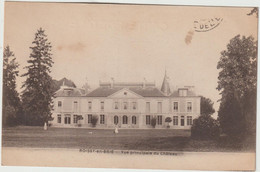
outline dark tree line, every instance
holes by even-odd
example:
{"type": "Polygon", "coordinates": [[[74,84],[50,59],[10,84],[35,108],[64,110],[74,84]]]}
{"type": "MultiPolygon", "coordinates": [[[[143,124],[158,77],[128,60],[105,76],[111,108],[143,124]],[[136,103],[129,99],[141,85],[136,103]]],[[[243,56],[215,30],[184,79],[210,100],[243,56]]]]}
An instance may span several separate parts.
{"type": "Polygon", "coordinates": [[[221,52],[221,57],[216,68],[220,69],[219,75],[218,79],[219,79],[217,88],[222,96],[220,100],[221,102],[218,114],[219,119],[223,132],[231,136],[243,136],[246,134],[251,133],[256,131],[256,111],[257,67],[257,43],[252,36],[247,37],[238,35],[231,39],[227,47],[227,49],[221,52]]]}
{"type": "Polygon", "coordinates": [[[21,118],[22,109],[20,100],[18,92],[16,90],[16,78],[19,74],[18,69],[19,66],[16,60],[14,53],[11,51],[9,46],[8,46],[4,49],[3,60],[3,101],[2,106],[3,104],[2,110],[3,118],[3,126],[12,126],[20,124],[21,118]]]}
{"type": "MultiPolygon", "coordinates": [[[[227,134],[230,138],[241,139],[245,138],[245,136],[256,133],[256,117],[257,83],[257,48],[258,42],[251,36],[247,37],[238,35],[231,39],[227,46],[226,50],[222,51],[220,59],[217,65],[217,69],[219,69],[218,83],[217,90],[220,91],[221,98],[217,121],[214,121],[208,114],[214,113],[214,109],[211,108],[213,104],[210,100],[202,97],[201,100],[201,116],[197,119],[195,119],[192,128],[192,137],[197,138],[215,138],[219,133],[219,126],[222,133],[227,134]],[[206,132],[211,130],[211,132],[206,132]]],[[[258,18],[258,8],[253,8],[248,15],[256,15],[258,18]]]]}
{"type": "Polygon", "coordinates": [[[214,104],[211,99],[201,96],[200,106],[201,114],[197,119],[194,119],[193,124],[191,128],[191,137],[194,139],[203,139],[201,140],[210,139],[217,139],[220,135],[220,131],[219,122],[211,116],[215,113],[215,109],[213,107],[214,104]]]}
{"type": "Polygon", "coordinates": [[[34,45],[30,48],[32,51],[29,57],[28,64],[25,68],[27,72],[21,76],[26,78],[26,79],[22,86],[24,89],[21,96],[22,99],[26,125],[42,125],[46,122],[51,118],[52,103],[53,91],[52,78],[50,75],[52,64],[53,64],[51,50],[52,47],[50,42],[48,42],[47,36],[42,28],[40,28],[35,35],[35,40],[31,43],[34,45]]]}
{"type": "Polygon", "coordinates": [[[21,101],[18,93],[16,90],[16,78],[18,75],[18,71],[17,69],[19,65],[14,57],[14,53],[10,49],[8,45],[4,51],[4,59],[3,82],[3,122],[4,126],[10,126],[19,124],[32,125],[42,125],[46,122],[51,119],[52,100],[54,93],[54,83],[50,75],[52,64],[53,64],[51,50],[51,44],[48,40],[44,30],[41,28],[36,32],[34,41],[32,42],[31,53],[29,57],[28,64],[25,68],[28,71],[20,76],[27,78],[26,79],[22,86],[23,90],[21,96],[21,101]]]}

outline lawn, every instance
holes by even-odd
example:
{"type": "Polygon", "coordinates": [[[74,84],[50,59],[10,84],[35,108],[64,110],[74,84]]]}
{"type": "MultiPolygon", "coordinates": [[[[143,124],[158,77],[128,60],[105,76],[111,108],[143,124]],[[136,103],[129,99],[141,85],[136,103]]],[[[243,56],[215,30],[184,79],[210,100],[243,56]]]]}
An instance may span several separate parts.
{"type": "Polygon", "coordinates": [[[21,147],[44,148],[69,148],[100,149],[130,150],[145,150],[178,151],[230,151],[255,151],[255,136],[252,136],[242,141],[232,141],[227,137],[224,136],[217,140],[211,141],[200,141],[191,139],[189,130],[156,129],[143,130],[141,129],[121,129],[118,134],[114,134],[112,129],[96,129],[74,128],[54,128],[50,127],[47,131],[43,131],[43,127],[37,127],[19,126],[17,127],[3,128],[2,139],[2,143],[3,147],[21,147]]]}

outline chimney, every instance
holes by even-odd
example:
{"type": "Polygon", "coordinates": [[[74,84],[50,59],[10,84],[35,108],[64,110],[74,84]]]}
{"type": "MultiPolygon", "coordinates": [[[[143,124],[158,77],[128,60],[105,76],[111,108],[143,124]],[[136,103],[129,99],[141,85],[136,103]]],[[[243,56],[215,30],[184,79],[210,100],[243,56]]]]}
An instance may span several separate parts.
{"type": "Polygon", "coordinates": [[[113,76],[111,79],[111,83],[110,84],[112,89],[114,86],[114,81],[115,83],[113,76]]]}
{"type": "Polygon", "coordinates": [[[65,84],[65,80],[64,78],[63,83],[60,87],[62,89],[66,88],[65,84]]]}
{"type": "Polygon", "coordinates": [[[147,88],[146,87],[146,81],[147,83],[146,78],[143,78],[143,89],[147,88]]]}
{"type": "Polygon", "coordinates": [[[188,88],[189,91],[194,91],[195,87],[196,86],[184,86],[184,88],[188,88]]]}

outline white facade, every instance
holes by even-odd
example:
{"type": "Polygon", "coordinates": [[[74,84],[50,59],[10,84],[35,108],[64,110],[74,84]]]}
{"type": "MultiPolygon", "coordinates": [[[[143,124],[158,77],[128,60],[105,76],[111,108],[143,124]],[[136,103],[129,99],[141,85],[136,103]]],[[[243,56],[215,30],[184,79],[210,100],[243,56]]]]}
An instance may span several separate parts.
{"type": "Polygon", "coordinates": [[[155,84],[149,83],[141,84],[143,83],[101,83],[100,87],[87,94],[81,93],[80,89],[62,86],[60,90],[57,91],[56,97],[54,100],[54,106],[52,126],[59,127],[93,127],[91,121],[95,115],[98,119],[96,126],[96,128],[113,128],[117,127],[122,128],[154,128],[151,124],[151,119],[156,118],[156,124],[155,128],[165,128],[169,125],[171,129],[190,129],[191,126],[194,119],[200,115],[200,97],[195,95],[195,93],[189,88],[185,88],[179,89],[172,93],[165,93],[155,87],[155,84]],[[168,123],[164,121],[167,117],[171,118],[172,122],[168,123]],[[77,116],[82,116],[84,119],[78,120],[77,116]]]}

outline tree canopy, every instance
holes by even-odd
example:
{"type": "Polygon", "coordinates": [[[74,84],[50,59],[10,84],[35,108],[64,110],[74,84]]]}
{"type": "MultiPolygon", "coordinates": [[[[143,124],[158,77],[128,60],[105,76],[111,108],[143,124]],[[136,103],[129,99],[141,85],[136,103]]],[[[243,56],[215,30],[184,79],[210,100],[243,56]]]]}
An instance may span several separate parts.
{"type": "Polygon", "coordinates": [[[18,69],[19,65],[16,61],[15,54],[11,51],[9,46],[4,47],[3,62],[3,110],[2,108],[3,116],[3,125],[6,126],[10,126],[14,125],[19,124],[19,123],[21,119],[19,115],[20,115],[21,111],[21,107],[19,95],[17,91],[16,90],[16,77],[17,77],[19,73],[17,69],[18,69]]]}
{"type": "Polygon", "coordinates": [[[22,99],[26,120],[26,125],[42,125],[47,122],[51,115],[52,105],[51,106],[53,94],[53,84],[52,79],[50,75],[52,64],[53,64],[51,50],[51,44],[48,40],[44,30],[41,28],[36,32],[34,41],[32,42],[33,46],[29,48],[32,50],[28,61],[28,66],[26,66],[27,72],[21,76],[26,77],[25,83],[24,81],[22,88],[24,88],[22,95],[22,99]]]}
{"type": "Polygon", "coordinates": [[[232,38],[227,46],[227,49],[221,52],[221,57],[216,68],[220,70],[218,78],[218,86],[217,88],[222,96],[220,100],[221,102],[220,106],[219,115],[220,124],[222,128],[226,133],[241,134],[251,129],[255,130],[256,106],[256,94],[257,72],[257,43],[252,36],[247,37],[238,35],[232,38]],[[232,128],[233,132],[229,132],[232,128]]]}
{"type": "Polygon", "coordinates": [[[218,77],[219,80],[217,89],[222,92],[222,99],[226,97],[225,94],[234,94],[239,99],[243,99],[247,92],[252,91],[256,89],[257,73],[257,63],[256,59],[257,55],[257,43],[252,36],[247,37],[238,35],[233,38],[227,46],[227,50],[222,51],[220,60],[216,68],[221,70],[218,77]]]}
{"type": "Polygon", "coordinates": [[[201,96],[201,100],[200,104],[201,114],[204,115],[213,115],[211,114],[215,113],[215,109],[213,107],[214,103],[208,98],[201,96]]]}

